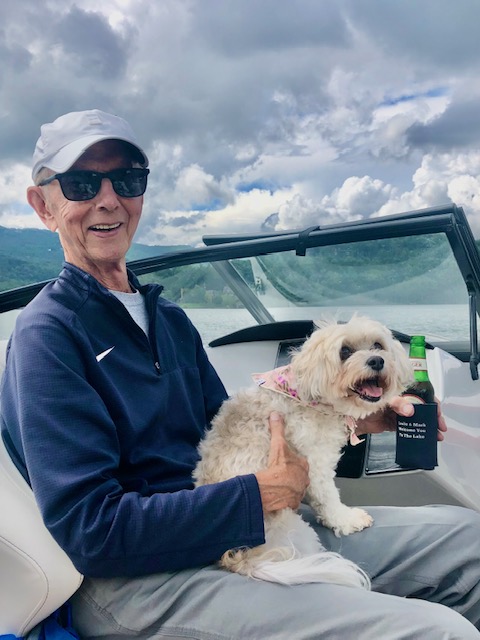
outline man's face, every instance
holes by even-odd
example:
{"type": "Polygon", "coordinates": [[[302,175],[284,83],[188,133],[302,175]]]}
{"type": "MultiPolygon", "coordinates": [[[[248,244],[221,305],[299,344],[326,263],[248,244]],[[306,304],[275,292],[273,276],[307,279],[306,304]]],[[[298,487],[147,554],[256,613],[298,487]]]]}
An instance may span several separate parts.
{"type": "MultiPolygon", "coordinates": [[[[44,187],[32,187],[32,191],[40,189],[44,205],[43,215],[35,208],[46,225],[52,231],[58,231],[66,260],[71,263],[94,275],[99,271],[115,269],[124,264],[126,254],[130,246],[140,218],[143,204],[143,197],[125,198],[117,196],[109,179],[104,179],[99,192],[93,199],[85,201],[71,201],[65,198],[57,179],[44,187]]],[[[111,139],[96,144],[89,148],[70,169],[105,172],[121,168],[132,168],[132,159],[127,147],[122,143],[111,139]]]]}

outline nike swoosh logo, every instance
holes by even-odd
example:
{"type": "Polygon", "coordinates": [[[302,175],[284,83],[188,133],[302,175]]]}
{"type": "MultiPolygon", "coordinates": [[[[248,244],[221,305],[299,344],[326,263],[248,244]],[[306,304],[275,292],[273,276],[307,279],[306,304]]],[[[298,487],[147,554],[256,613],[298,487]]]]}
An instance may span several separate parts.
{"type": "Polygon", "coordinates": [[[96,358],[97,362],[99,362],[109,354],[115,347],[114,346],[97,355],[96,358]]]}

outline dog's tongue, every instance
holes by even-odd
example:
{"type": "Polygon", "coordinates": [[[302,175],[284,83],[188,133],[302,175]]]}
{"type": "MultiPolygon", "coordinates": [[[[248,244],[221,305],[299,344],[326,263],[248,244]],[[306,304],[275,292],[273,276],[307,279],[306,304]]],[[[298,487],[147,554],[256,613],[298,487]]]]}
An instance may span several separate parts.
{"type": "Polygon", "coordinates": [[[371,382],[366,382],[359,385],[358,388],[359,392],[363,395],[366,395],[372,397],[382,397],[383,389],[371,382]]]}

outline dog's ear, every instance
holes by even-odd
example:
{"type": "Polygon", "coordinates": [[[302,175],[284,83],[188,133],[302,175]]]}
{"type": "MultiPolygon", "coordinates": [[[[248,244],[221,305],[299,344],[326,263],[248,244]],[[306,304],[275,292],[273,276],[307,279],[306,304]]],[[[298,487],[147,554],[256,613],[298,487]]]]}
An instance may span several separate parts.
{"type": "Polygon", "coordinates": [[[313,321],[316,330],[320,330],[325,328],[329,326],[338,324],[339,322],[338,318],[332,314],[330,315],[325,314],[316,320],[313,321]]]}
{"type": "Polygon", "coordinates": [[[339,347],[342,339],[337,336],[337,325],[333,324],[314,331],[302,347],[293,357],[291,363],[295,377],[300,398],[305,401],[312,401],[325,396],[338,375],[340,361],[339,354],[339,347]]]}

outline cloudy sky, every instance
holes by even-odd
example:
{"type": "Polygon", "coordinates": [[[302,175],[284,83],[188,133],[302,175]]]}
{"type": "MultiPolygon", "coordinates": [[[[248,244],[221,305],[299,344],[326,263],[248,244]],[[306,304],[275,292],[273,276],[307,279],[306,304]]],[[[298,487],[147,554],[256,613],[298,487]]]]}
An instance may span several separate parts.
{"type": "Polygon", "coordinates": [[[11,227],[41,226],[25,201],[25,189],[30,183],[30,159],[41,125],[68,111],[98,108],[127,118],[150,157],[151,174],[142,221],[135,239],[151,244],[199,244],[203,234],[296,228],[388,214],[455,202],[465,208],[476,237],[480,237],[480,0],[186,0],[0,0],[0,225],[11,227]]]}

